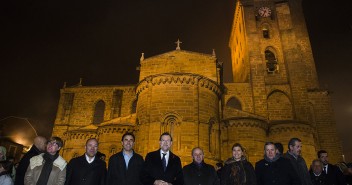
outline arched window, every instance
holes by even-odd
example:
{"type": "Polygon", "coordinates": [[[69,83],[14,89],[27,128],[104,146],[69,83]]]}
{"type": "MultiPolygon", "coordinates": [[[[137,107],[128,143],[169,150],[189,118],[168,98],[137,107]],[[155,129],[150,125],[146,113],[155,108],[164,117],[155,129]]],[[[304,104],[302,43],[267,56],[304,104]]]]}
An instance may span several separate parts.
{"type": "Polygon", "coordinates": [[[240,110],[242,110],[242,107],[240,102],[237,98],[233,97],[231,98],[227,101],[226,106],[229,107],[240,110]]]}
{"type": "Polygon", "coordinates": [[[269,33],[269,29],[265,28],[262,29],[263,38],[269,39],[270,37],[269,33]]]}
{"type": "Polygon", "coordinates": [[[267,101],[268,116],[269,120],[292,120],[293,118],[293,109],[292,104],[290,100],[286,94],[280,91],[274,91],[268,96],[267,101]]]}
{"type": "Polygon", "coordinates": [[[94,111],[93,124],[98,124],[103,122],[104,120],[105,103],[105,102],[101,100],[100,100],[96,103],[94,111]]]}
{"type": "Polygon", "coordinates": [[[266,50],[265,53],[265,59],[266,63],[267,71],[270,73],[274,72],[278,70],[277,61],[275,54],[271,51],[270,50],[266,50]]]}

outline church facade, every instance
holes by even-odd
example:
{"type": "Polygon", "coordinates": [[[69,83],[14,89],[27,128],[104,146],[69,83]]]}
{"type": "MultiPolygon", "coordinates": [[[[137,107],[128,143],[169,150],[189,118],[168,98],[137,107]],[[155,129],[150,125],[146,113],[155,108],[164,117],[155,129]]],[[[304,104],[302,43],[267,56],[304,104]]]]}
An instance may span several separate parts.
{"type": "Polygon", "coordinates": [[[217,59],[215,53],[205,54],[182,50],[179,46],[175,50],[148,58],[141,57],[139,83],[128,86],[82,86],[66,87],[62,89],[53,131],[53,135],[64,138],[65,146],[61,151],[64,158],[68,160],[83,154],[85,141],[89,138],[96,137],[99,141],[99,150],[108,157],[121,150],[121,136],[126,132],[133,132],[136,136],[135,150],[144,156],[149,152],[159,148],[158,140],[161,133],[170,132],[173,137],[172,151],[181,157],[183,166],[192,161],[190,156],[192,148],[198,146],[204,149],[206,162],[213,164],[231,157],[231,148],[234,143],[241,143],[246,149],[248,161],[255,162],[263,158],[263,146],[266,141],[281,142],[286,150],[289,139],[293,137],[301,138],[303,145],[302,154],[308,163],[314,159],[318,150],[323,149],[329,152],[330,161],[334,163],[342,160],[342,150],[340,141],[337,135],[329,91],[320,88],[318,80],[311,48],[300,1],[294,0],[281,1],[273,0],[243,0],[237,2],[229,45],[231,51],[233,79],[233,83],[223,83],[222,76],[223,66],[217,59]]]}

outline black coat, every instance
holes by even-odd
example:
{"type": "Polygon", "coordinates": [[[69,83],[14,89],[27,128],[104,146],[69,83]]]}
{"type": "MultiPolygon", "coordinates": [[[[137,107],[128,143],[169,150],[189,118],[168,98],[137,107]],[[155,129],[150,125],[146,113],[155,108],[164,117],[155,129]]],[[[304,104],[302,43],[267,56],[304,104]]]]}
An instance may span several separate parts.
{"type": "Polygon", "coordinates": [[[327,182],[326,175],[323,171],[320,175],[321,176],[315,176],[313,172],[311,170],[310,173],[311,180],[313,184],[314,185],[328,185],[327,182]]]}
{"type": "Polygon", "coordinates": [[[312,184],[309,173],[305,160],[300,156],[297,156],[297,159],[287,152],[284,155],[285,158],[290,160],[291,163],[296,172],[297,173],[302,185],[312,185],[312,184]]]}
{"type": "Polygon", "coordinates": [[[264,159],[261,160],[257,162],[255,166],[255,170],[257,181],[257,185],[300,185],[300,182],[297,174],[293,168],[289,160],[281,157],[280,158],[273,162],[269,162],[264,159]]]}
{"type": "Polygon", "coordinates": [[[33,145],[29,151],[24,155],[20,161],[18,166],[16,170],[16,174],[15,183],[13,184],[18,185],[24,185],[24,177],[30,162],[30,158],[34,157],[35,156],[40,154],[41,153],[39,149],[34,145],[33,145]]]}
{"type": "Polygon", "coordinates": [[[106,163],[102,160],[97,157],[96,156],[94,160],[92,163],[88,163],[86,159],[85,155],[79,157],[71,159],[67,166],[67,170],[66,179],[65,185],[105,185],[106,171],[106,163]]]}
{"type": "Polygon", "coordinates": [[[160,148],[159,150],[152,152],[148,153],[145,159],[145,161],[141,176],[142,183],[145,185],[153,185],[154,181],[157,180],[161,180],[165,181],[174,185],[183,185],[183,175],[181,163],[180,158],[174,154],[170,151],[169,156],[168,164],[165,172],[164,172],[161,160],[160,152],[160,148]]]}
{"type": "Polygon", "coordinates": [[[216,172],[213,166],[205,163],[203,162],[201,166],[200,167],[198,166],[194,163],[189,164],[183,167],[184,185],[219,185],[220,183],[216,172]]]}
{"type": "Polygon", "coordinates": [[[343,174],[337,166],[330,164],[328,164],[328,168],[327,171],[328,171],[326,175],[327,184],[330,185],[345,185],[347,184],[345,178],[343,174]]]}
{"type": "Polygon", "coordinates": [[[140,173],[142,169],[144,161],[142,156],[136,153],[133,153],[133,155],[129,161],[128,165],[128,169],[126,169],[126,164],[124,158],[122,150],[121,152],[115,154],[110,157],[109,162],[107,180],[107,185],[140,185],[142,184],[140,180],[140,173]]]}
{"type": "Polygon", "coordinates": [[[256,185],[256,178],[254,169],[251,163],[246,160],[236,161],[230,159],[226,161],[221,173],[221,185],[256,185]]]}

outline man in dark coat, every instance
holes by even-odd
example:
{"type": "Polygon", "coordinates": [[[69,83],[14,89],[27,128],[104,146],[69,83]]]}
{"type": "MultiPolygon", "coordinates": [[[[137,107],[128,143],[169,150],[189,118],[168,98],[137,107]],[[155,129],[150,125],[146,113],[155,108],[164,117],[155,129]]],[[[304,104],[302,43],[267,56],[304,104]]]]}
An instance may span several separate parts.
{"type": "Polygon", "coordinates": [[[20,161],[16,171],[15,185],[24,185],[24,177],[30,162],[30,158],[31,158],[38,155],[42,153],[46,150],[46,145],[47,139],[41,136],[36,136],[38,137],[35,137],[33,145],[29,151],[24,155],[20,161]]]}
{"type": "Polygon", "coordinates": [[[344,176],[343,174],[338,167],[329,163],[328,162],[328,155],[327,151],[323,150],[321,150],[317,152],[318,157],[323,164],[323,170],[326,175],[327,183],[327,184],[338,185],[346,185],[346,181],[344,176]]]}
{"type": "Polygon", "coordinates": [[[142,156],[134,152],[133,148],[135,140],[135,136],[131,133],[125,133],[122,137],[121,143],[123,148],[121,152],[115,154],[110,157],[109,162],[107,180],[107,185],[141,185],[140,177],[140,173],[144,162],[142,156]]]}
{"type": "Polygon", "coordinates": [[[86,150],[85,154],[79,157],[71,159],[67,167],[67,172],[65,185],[105,185],[106,169],[106,163],[96,156],[98,148],[98,141],[94,138],[92,138],[87,140],[85,148],[86,150]]]}
{"type": "Polygon", "coordinates": [[[216,172],[214,167],[211,165],[205,163],[203,159],[204,159],[204,154],[202,149],[198,147],[197,147],[193,149],[192,150],[192,154],[193,162],[183,167],[184,185],[220,185],[219,180],[216,172]]]}
{"type": "Polygon", "coordinates": [[[290,161],[282,157],[276,153],[276,148],[273,142],[267,142],[264,147],[264,159],[257,162],[255,168],[257,183],[257,185],[301,185],[297,174],[290,163],[290,161]]]}
{"type": "Polygon", "coordinates": [[[318,159],[314,159],[312,163],[310,173],[311,180],[313,184],[314,185],[328,185],[326,181],[326,175],[323,171],[323,166],[322,162],[318,159]]]}
{"type": "Polygon", "coordinates": [[[145,185],[170,185],[168,184],[177,185],[183,185],[183,175],[181,163],[180,158],[174,154],[169,150],[172,145],[172,136],[166,132],[161,135],[159,139],[160,149],[156,151],[147,154],[141,176],[142,183],[145,185]]]}
{"type": "Polygon", "coordinates": [[[305,161],[301,155],[302,144],[300,139],[298,138],[291,138],[288,144],[288,149],[289,149],[287,153],[285,153],[284,157],[290,160],[290,161],[300,180],[302,185],[312,185],[312,184],[308,170],[307,166],[305,161]]]}

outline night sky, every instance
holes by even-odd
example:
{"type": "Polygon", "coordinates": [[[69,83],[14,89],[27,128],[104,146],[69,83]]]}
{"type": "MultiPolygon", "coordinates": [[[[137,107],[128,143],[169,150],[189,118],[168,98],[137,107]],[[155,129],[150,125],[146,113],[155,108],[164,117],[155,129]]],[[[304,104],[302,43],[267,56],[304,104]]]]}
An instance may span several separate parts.
{"type": "MultiPolygon", "coordinates": [[[[210,54],[215,48],[219,62],[224,62],[225,72],[225,81],[230,82],[231,78],[230,72],[231,68],[230,55],[228,43],[235,4],[234,0],[128,0],[124,1],[116,0],[9,0],[0,2],[1,39],[0,60],[1,64],[0,119],[10,116],[24,117],[34,119],[51,128],[56,113],[59,96],[59,90],[66,81],[68,86],[77,84],[82,77],[84,86],[99,85],[116,85],[135,84],[139,81],[137,68],[142,51],[148,57],[174,50],[176,46],[174,42],[179,38],[183,43],[180,49],[210,54]]],[[[310,0],[304,0],[303,5],[319,78],[322,88],[327,88],[332,92],[333,104],[338,127],[345,146],[350,146],[349,150],[352,151],[352,83],[352,10],[350,0],[337,1],[327,0],[314,1],[310,0]]]]}

